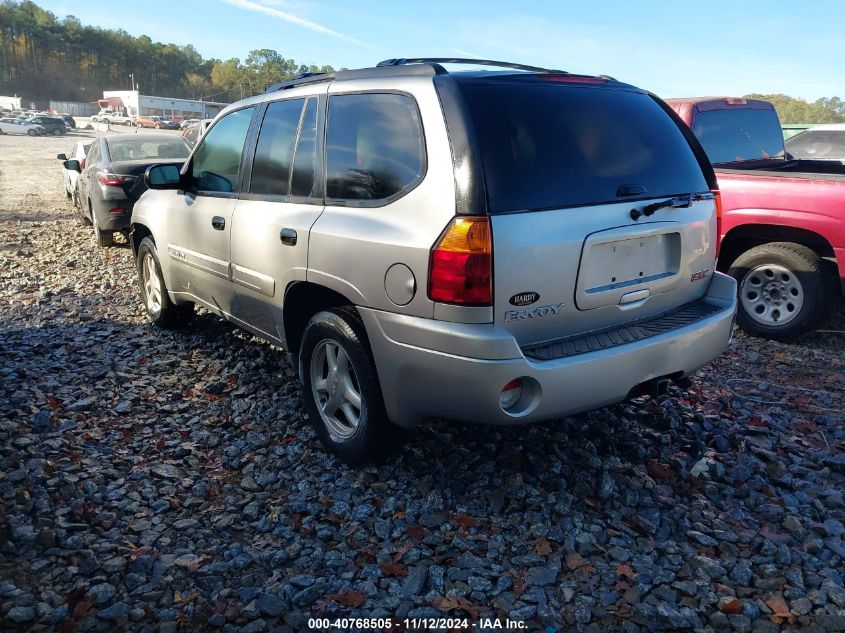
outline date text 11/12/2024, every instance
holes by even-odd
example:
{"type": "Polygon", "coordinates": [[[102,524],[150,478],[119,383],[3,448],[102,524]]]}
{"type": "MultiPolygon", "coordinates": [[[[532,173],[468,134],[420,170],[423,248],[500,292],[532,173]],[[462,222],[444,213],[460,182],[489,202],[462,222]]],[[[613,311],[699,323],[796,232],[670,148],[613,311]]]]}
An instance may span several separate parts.
{"type": "Polygon", "coordinates": [[[507,619],[491,618],[482,618],[475,622],[465,618],[406,618],[399,620],[383,618],[311,618],[307,621],[309,630],[327,631],[332,630],[344,631],[353,629],[360,630],[389,630],[394,628],[405,631],[425,631],[433,629],[438,630],[527,630],[526,622],[507,619]]]}

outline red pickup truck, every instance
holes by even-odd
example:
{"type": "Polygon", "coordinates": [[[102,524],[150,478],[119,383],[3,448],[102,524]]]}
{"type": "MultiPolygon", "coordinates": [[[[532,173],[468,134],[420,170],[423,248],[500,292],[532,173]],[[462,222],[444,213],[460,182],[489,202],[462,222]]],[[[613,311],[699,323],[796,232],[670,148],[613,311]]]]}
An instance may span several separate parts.
{"type": "Polygon", "coordinates": [[[692,130],[702,144],[715,169],[721,194],[722,212],[718,269],[735,277],[739,287],[738,324],[747,332],[768,338],[787,339],[814,328],[836,296],[845,292],[845,164],[828,161],[795,160],[785,152],[780,123],[772,104],[766,101],[738,98],[704,97],[671,99],[665,101],[692,130]]]}

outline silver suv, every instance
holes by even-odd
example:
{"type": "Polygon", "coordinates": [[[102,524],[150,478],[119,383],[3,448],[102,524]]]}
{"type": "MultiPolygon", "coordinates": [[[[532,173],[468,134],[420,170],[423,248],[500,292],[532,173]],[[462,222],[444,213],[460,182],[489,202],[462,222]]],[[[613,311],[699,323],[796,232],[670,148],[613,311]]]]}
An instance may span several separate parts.
{"type": "Polygon", "coordinates": [[[714,271],[719,201],[714,174],[698,142],[656,96],[610,78],[476,60],[416,59],[384,61],[375,68],[303,76],[231,105],[216,118],[181,171],[166,165],[151,167],[145,176],[150,189],[134,208],[131,226],[143,300],[152,322],[166,328],[184,325],[197,303],[295,355],[309,417],[325,445],[346,461],[358,462],[383,456],[400,435],[392,424],[410,428],[427,418],[439,417],[493,424],[518,424],[554,418],[619,402],[638,393],[657,392],[718,356],[729,343],[735,311],[735,281],[714,271]],[[498,71],[447,72],[442,63],[465,62],[498,66],[498,71]]]}

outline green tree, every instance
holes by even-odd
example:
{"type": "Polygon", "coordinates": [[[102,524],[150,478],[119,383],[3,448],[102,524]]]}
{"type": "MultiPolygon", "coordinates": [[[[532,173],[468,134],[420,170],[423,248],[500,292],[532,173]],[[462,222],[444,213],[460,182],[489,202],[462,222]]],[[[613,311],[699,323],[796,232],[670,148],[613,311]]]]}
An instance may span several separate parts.
{"type": "Polygon", "coordinates": [[[836,123],[845,122],[845,105],[838,97],[826,98],[821,98],[812,103],[782,94],[750,94],[745,97],[767,100],[773,104],[782,123],[788,124],[811,123],[815,124],[824,123],[836,123]]]}

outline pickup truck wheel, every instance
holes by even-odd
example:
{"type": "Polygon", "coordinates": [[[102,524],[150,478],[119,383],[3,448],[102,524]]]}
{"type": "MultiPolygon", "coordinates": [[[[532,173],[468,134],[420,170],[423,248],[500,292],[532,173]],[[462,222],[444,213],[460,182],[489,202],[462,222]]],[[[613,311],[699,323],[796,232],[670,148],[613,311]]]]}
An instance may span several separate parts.
{"type": "Polygon", "coordinates": [[[741,255],[735,260],[728,272],[738,281],[739,300],[737,322],[742,329],[752,335],[779,340],[791,338],[811,330],[824,314],[824,283],[821,258],[814,251],[803,245],[784,242],[773,242],[754,247],[741,255]]]}
{"type": "Polygon", "coordinates": [[[156,247],[152,239],[145,237],[139,246],[136,263],[139,276],[140,291],[148,316],[153,324],[163,329],[178,329],[185,326],[192,318],[194,311],[194,303],[175,304],[170,300],[162,273],[156,247]]]}
{"type": "Polygon", "coordinates": [[[351,310],[333,309],[313,315],[305,329],[299,355],[305,405],[311,422],[324,445],[341,459],[350,464],[381,460],[390,455],[396,447],[401,429],[392,425],[388,420],[374,363],[367,345],[365,331],[357,316],[351,310]]]}

